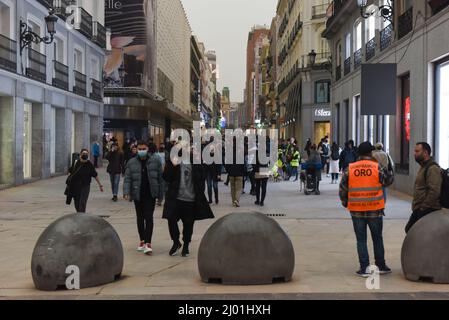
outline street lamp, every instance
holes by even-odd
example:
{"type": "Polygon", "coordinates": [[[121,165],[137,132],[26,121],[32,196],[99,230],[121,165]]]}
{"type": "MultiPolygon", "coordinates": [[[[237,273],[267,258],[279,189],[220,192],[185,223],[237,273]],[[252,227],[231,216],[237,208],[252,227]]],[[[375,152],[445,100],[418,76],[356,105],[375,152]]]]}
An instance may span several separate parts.
{"type": "Polygon", "coordinates": [[[31,30],[27,23],[21,20],[20,23],[21,34],[20,35],[20,41],[21,45],[20,54],[22,55],[24,49],[29,46],[33,43],[37,44],[41,43],[50,44],[54,41],[54,36],[56,33],[56,22],[58,21],[58,17],[55,16],[53,9],[49,9],[49,16],[45,17],[46,29],[50,36],[42,37],[31,30]]]}
{"type": "MultiPolygon", "coordinates": [[[[393,26],[394,20],[394,0],[387,0],[388,4],[380,6],[379,9],[380,14],[384,20],[385,21],[389,20],[393,26]]],[[[366,11],[367,5],[367,0],[356,0],[357,4],[361,11],[361,16],[366,19],[373,15],[375,11],[369,12],[366,11]]]]}

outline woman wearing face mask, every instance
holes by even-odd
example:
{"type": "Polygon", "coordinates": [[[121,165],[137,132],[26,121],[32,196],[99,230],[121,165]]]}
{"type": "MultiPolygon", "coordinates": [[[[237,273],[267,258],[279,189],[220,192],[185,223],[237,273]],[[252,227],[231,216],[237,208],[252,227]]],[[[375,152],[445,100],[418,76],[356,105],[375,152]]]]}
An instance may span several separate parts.
{"type": "Polygon", "coordinates": [[[104,191],[103,187],[99,180],[97,171],[94,166],[89,160],[89,153],[87,149],[82,149],[80,153],[80,160],[76,161],[73,166],[69,170],[69,176],[66,183],[67,185],[66,193],[67,197],[67,204],[70,204],[72,198],[74,200],[75,206],[77,213],[86,213],[86,207],[90,192],[90,186],[92,178],[94,177],[100,188],[101,192],[105,192],[104,191]]]}

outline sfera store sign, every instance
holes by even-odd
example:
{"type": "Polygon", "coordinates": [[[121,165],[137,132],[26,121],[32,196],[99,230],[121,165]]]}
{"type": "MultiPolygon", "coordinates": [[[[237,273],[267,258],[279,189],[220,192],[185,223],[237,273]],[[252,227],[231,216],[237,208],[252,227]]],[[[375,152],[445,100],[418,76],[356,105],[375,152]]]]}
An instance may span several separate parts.
{"type": "Polygon", "coordinates": [[[331,109],[323,108],[318,108],[320,109],[315,109],[314,114],[314,116],[318,118],[331,117],[331,109]]]}

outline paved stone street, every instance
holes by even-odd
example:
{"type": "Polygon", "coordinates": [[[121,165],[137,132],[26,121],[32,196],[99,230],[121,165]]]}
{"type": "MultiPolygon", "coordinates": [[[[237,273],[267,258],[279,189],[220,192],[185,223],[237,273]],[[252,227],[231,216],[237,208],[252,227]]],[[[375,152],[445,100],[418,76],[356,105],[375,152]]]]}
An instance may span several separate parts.
{"type": "Polygon", "coordinates": [[[449,286],[409,282],[401,275],[400,250],[405,235],[403,230],[410,212],[410,198],[390,190],[384,233],[387,263],[393,270],[393,274],[381,278],[381,288],[378,296],[365,288],[365,280],[353,275],[358,266],[355,239],[349,214],[339,205],[337,185],[331,185],[328,179],[322,182],[322,196],[307,196],[299,192],[299,184],[291,182],[270,183],[265,208],[255,207],[253,196],[243,195],[240,208],[236,209],[231,206],[229,188],[220,183],[220,204],[212,207],[217,218],[232,212],[258,211],[268,214],[285,214],[276,219],[292,239],[296,255],[296,265],[293,282],[264,286],[226,286],[201,283],[197,267],[197,250],[202,237],[207,229],[215,220],[202,221],[196,224],[190,258],[170,257],[167,253],[171,246],[166,221],[161,219],[162,211],[159,207],[155,213],[155,227],[153,244],[154,256],[146,256],[135,251],[138,241],[133,204],[122,200],[115,204],[111,200],[109,181],[104,171],[100,169],[102,182],[107,188],[104,194],[100,193],[97,186],[93,184],[88,209],[89,213],[105,217],[117,231],[123,243],[125,254],[125,265],[122,279],[115,283],[74,292],[60,291],[51,293],[34,290],[30,267],[32,251],[39,235],[50,223],[59,217],[74,212],[73,208],[65,205],[64,188],[65,177],[61,177],[0,191],[0,298],[113,298],[117,299],[126,298],[239,298],[365,298],[400,297],[405,298],[430,297],[448,298],[449,286]]]}

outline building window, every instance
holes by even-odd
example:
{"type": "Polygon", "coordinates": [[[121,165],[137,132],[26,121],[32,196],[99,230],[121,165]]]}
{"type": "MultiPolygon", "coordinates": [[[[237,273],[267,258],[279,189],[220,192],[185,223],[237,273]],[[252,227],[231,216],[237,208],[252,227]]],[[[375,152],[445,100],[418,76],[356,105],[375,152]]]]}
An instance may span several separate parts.
{"type": "Polygon", "coordinates": [[[436,106],[435,119],[435,141],[436,159],[442,168],[449,168],[449,128],[448,124],[449,114],[449,57],[444,60],[436,64],[436,77],[435,88],[436,106]]]}
{"type": "Polygon", "coordinates": [[[336,111],[335,114],[334,126],[335,124],[334,133],[334,141],[337,141],[335,142],[340,143],[340,122],[341,108],[340,103],[337,103],[335,106],[336,111]]]}
{"type": "Polygon", "coordinates": [[[344,142],[347,142],[349,139],[349,130],[350,116],[349,103],[349,99],[348,99],[344,101],[345,123],[344,121],[345,131],[345,138],[344,142]]]}
{"type": "Polygon", "coordinates": [[[409,168],[410,147],[411,133],[410,120],[411,122],[411,109],[410,86],[410,74],[401,77],[401,122],[400,145],[400,169],[408,174],[409,168]]]}
{"type": "Polygon", "coordinates": [[[361,21],[357,21],[354,28],[354,53],[362,48],[362,23],[361,21]]]}
{"type": "Polygon", "coordinates": [[[75,49],[74,52],[74,69],[79,72],[82,73],[84,73],[84,55],[83,51],[79,49],[75,49]]]}
{"type": "Polygon", "coordinates": [[[357,145],[361,143],[360,139],[361,137],[360,123],[361,115],[360,117],[361,112],[360,97],[360,95],[354,97],[353,112],[353,127],[352,125],[353,131],[353,137],[355,138],[355,142],[357,145]]]}
{"type": "Polygon", "coordinates": [[[345,38],[345,59],[347,59],[351,57],[351,35],[352,34],[348,33],[345,38]]]}
{"type": "Polygon", "coordinates": [[[384,146],[385,151],[388,153],[390,152],[390,116],[388,115],[384,115],[382,121],[382,133],[383,139],[382,139],[384,146]]]}
{"type": "Polygon", "coordinates": [[[315,82],[315,102],[318,103],[329,103],[330,101],[330,83],[329,79],[324,81],[319,81],[315,82]]]}
{"type": "Polygon", "coordinates": [[[13,39],[14,39],[14,16],[12,10],[13,6],[11,5],[13,4],[8,1],[0,1],[0,35],[2,35],[8,38],[13,39]]]}

